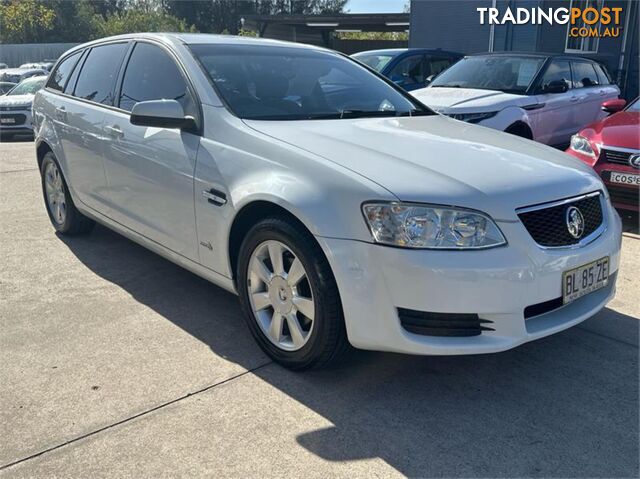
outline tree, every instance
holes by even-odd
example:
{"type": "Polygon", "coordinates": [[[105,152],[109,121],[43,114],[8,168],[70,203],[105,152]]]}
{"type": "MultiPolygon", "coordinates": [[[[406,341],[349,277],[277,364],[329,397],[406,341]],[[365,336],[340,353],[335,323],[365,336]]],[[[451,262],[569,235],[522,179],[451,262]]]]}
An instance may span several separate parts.
{"type": "Polygon", "coordinates": [[[167,14],[162,11],[155,11],[131,10],[129,9],[109,15],[105,18],[100,17],[95,26],[93,34],[95,38],[134,32],[179,32],[196,31],[194,26],[188,26],[184,20],[167,14]]]}
{"type": "Polygon", "coordinates": [[[0,40],[4,43],[30,43],[46,41],[46,35],[53,29],[56,13],[52,9],[35,0],[16,0],[12,1],[3,1],[0,5],[0,40]]]}

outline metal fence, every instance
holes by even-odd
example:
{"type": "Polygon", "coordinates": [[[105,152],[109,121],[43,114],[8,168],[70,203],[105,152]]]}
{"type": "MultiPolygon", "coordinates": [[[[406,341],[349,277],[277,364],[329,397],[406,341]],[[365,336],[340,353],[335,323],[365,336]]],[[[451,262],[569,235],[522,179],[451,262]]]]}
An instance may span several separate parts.
{"type": "Polygon", "coordinates": [[[78,44],[74,43],[45,43],[43,44],[0,44],[0,63],[5,63],[10,67],[17,67],[25,63],[36,62],[47,60],[56,60],[62,53],[78,44]]]}

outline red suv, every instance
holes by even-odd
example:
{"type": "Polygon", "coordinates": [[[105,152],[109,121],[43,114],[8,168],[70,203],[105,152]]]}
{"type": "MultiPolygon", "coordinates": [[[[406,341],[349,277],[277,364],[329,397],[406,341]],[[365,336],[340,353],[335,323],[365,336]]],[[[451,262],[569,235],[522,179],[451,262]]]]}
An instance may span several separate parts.
{"type": "Polygon", "coordinates": [[[604,180],[614,206],[621,209],[639,211],[640,169],[640,103],[638,97],[624,109],[625,100],[610,100],[603,103],[602,110],[614,114],[598,122],[589,125],[571,138],[571,144],[567,152],[593,167],[604,180]]]}

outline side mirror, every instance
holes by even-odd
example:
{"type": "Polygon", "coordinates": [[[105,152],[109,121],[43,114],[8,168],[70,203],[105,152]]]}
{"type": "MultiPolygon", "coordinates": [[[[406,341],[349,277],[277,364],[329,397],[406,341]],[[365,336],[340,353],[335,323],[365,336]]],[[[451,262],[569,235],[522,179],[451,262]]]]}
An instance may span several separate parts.
{"type": "Polygon", "coordinates": [[[437,76],[434,74],[430,75],[425,79],[425,85],[427,85],[431,83],[434,79],[437,76]]]}
{"type": "Polygon", "coordinates": [[[543,87],[543,93],[550,93],[555,94],[560,93],[564,93],[568,90],[568,86],[564,80],[553,80],[543,87]]]}
{"type": "Polygon", "coordinates": [[[136,103],[131,112],[130,121],[133,125],[164,128],[179,129],[189,129],[195,127],[195,121],[193,117],[185,116],[184,110],[181,104],[175,100],[150,100],[136,103]]]}
{"type": "Polygon", "coordinates": [[[608,100],[603,102],[601,108],[602,111],[612,114],[623,110],[626,105],[626,101],[623,99],[614,99],[608,100]]]}

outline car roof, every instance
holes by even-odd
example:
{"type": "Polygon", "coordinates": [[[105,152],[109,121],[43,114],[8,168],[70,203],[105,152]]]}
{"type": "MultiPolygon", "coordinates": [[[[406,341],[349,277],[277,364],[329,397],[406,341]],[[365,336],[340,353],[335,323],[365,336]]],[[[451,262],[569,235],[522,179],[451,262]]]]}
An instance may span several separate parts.
{"type": "Polygon", "coordinates": [[[381,55],[388,54],[393,55],[416,53],[441,54],[460,57],[465,56],[461,53],[455,52],[440,49],[418,48],[393,48],[391,49],[384,49],[370,50],[358,52],[353,55],[370,54],[376,55],[375,54],[381,55]]]}
{"type": "Polygon", "coordinates": [[[468,57],[479,56],[515,56],[522,57],[545,58],[551,58],[556,59],[558,58],[572,60],[580,60],[584,61],[595,62],[594,60],[587,57],[577,55],[573,55],[558,53],[532,52],[506,51],[502,52],[494,52],[476,53],[468,55],[468,57]]]}
{"type": "Polygon", "coordinates": [[[42,69],[38,68],[10,68],[8,69],[1,70],[3,74],[9,73],[7,74],[21,74],[33,72],[43,71],[42,69]]]}
{"type": "Polygon", "coordinates": [[[159,41],[166,44],[176,45],[212,44],[237,45],[254,45],[277,46],[294,48],[309,49],[321,51],[333,51],[322,47],[311,45],[271,39],[252,37],[248,37],[229,35],[208,34],[194,33],[132,33],[102,38],[97,40],[79,45],[67,51],[64,56],[66,56],[72,52],[96,45],[116,41],[123,41],[141,39],[149,39],[159,41]]]}

